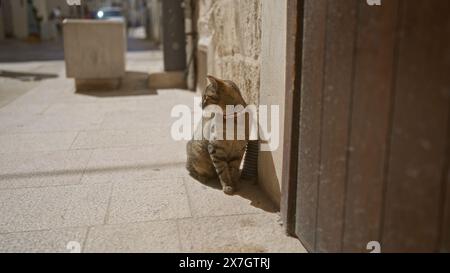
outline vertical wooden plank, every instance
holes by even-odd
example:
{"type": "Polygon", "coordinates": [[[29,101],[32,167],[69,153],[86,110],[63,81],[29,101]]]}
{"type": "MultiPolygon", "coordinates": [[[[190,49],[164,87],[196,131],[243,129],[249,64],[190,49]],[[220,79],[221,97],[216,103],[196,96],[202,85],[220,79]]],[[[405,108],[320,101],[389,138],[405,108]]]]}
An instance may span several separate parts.
{"type": "Polygon", "coordinates": [[[325,76],[323,90],[321,149],[321,157],[319,193],[317,220],[316,248],[318,252],[338,252],[342,250],[343,219],[344,215],[345,187],[347,178],[346,166],[349,137],[349,126],[354,66],[354,53],[357,24],[358,1],[346,0],[341,1],[329,0],[328,6],[326,53],[325,76]]]}
{"type": "MultiPolygon", "coordinates": [[[[445,253],[450,253],[450,86],[447,91],[447,98],[449,106],[448,108],[447,129],[447,142],[446,157],[443,174],[442,181],[442,206],[441,211],[442,225],[439,236],[438,247],[440,252],[445,253]]],[[[448,30],[450,33],[450,20],[448,23],[448,30]]],[[[448,46],[450,43],[450,41],[447,41],[448,46]]],[[[448,56],[450,59],[450,52],[448,56]]]]}
{"type": "Polygon", "coordinates": [[[320,153],[320,142],[321,120],[324,58],[326,26],[327,0],[305,0],[304,10],[302,79],[301,86],[300,127],[299,137],[298,170],[297,205],[296,216],[297,221],[296,228],[296,233],[306,248],[311,251],[315,251],[315,238],[318,184],[320,153]]]}
{"type": "Polygon", "coordinates": [[[286,84],[285,107],[285,120],[283,149],[284,153],[283,158],[282,189],[281,211],[285,232],[290,235],[295,235],[296,218],[297,180],[298,147],[299,133],[299,120],[300,114],[298,109],[300,102],[300,93],[302,48],[303,26],[302,28],[303,8],[303,1],[291,0],[287,0],[287,7],[286,60],[286,84]]]}
{"type": "MultiPolygon", "coordinates": [[[[445,176],[446,174],[445,195],[443,205],[444,205],[443,212],[443,223],[441,231],[441,237],[440,235],[441,240],[440,245],[440,252],[449,253],[450,253],[450,176],[449,165],[448,157],[447,160],[447,168],[445,176]]],[[[447,157],[450,156],[447,153],[447,157]]],[[[450,134],[448,137],[450,138],[450,134]]]]}
{"type": "Polygon", "coordinates": [[[380,240],[379,233],[383,200],[383,188],[385,161],[387,150],[387,137],[390,132],[389,125],[392,86],[394,74],[394,67],[397,21],[398,23],[398,8],[399,0],[383,1],[382,6],[378,7],[369,6],[364,1],[360,2],[359,30],[357,40],[352,118],[351,123],[350,155],[348,165],[348,174],[343,247],[344,252],[366,252],[367,243],[371,241],[380,240]]]}
{"type": "Polygon", "coordinates": [[[437,243],[442,222],[440,213],[443,169],[446,155],[447,132],[449,104],[447,91],[450,85],[449,69],[450,65],[449,50],[449,33],[448,14],[450,14],[450,2],[446,0],[409,0],[404,2],[403,19],[397,71],[396,93],[391,144],[391,152],[387,180],[386,199],[382,240],[383,252],[437,252],[437,243]]]}

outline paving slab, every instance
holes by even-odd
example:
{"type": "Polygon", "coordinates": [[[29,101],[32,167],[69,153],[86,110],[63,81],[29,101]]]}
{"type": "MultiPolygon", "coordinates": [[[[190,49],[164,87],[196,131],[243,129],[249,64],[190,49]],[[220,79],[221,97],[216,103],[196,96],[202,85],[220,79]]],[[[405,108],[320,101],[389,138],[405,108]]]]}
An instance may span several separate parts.
{"type": "Polygon", "coordinates": [[[87,228],[70,228],[68,229],[61,229],[40,231],[16,233],[0,234],[0,253],[69,253],[72,251],[68,248],[69,242],[77,242],[79,243],[84,241],[87,232],[87,228]]]}
{"type": "Polygon", "coordinates": [[[71,191],[70,199],[67,199],[68,202],[65,209],[64,215],[62,216],[63,220],[61,225],[65,227],[80,227],[98,225],[106,223],[108,214],[108,209],[110,202],[112,191],[112,185],[79,185],[71,191]]]}
{"type": "Polygon", "coordinates": [[[121,100],[116,102],[110,102],[104,101],[99,98],[94,102],[61,102],[53,104],[45,111],[44,115],[80,115],[84,116],[99,115],[104,115],[110,112],[131,111],[136,110],[137,104],[136,99],[132,98],[125,97],[121,100]]]}
{"type": "MultiPolygon", "coordinates": [[[[25,114],[21,112],[0,112],[0,135],[9,134],[19,133],[22,132],[24,127],[29,124],[33,123],[39,116],[38,114],[25,114]]],[[[24,109],[29,109],[26,107],[24,107],[24,109]]]]}
{"type": "Polygon", "coordinates": [[[185,143],[178,142],[171,144],[152,145],[140,147],[114,148],[108,149],[98,149],[94,150],[83,177],[83,183],[112,183],[122,181],[151,180],[155,178],[155,175],[160,176],[159,170],[175,165],[185,164],[186,159],[185,148],[185,143]]]}
{"type": "Polygon", "coordinates": [[[92,130],[99,129],[100,125],[103,120],[103,115],[98,115],[94,114],[90,115],[83,113],[80,110],[80,114],[72,114],[62,113],[58,115],[41,115],[39,116],[31,122],[29,122],[20,128],[15,131],[18,133],[38,133],[61,132],[78,132],[82,130],[92,130]]]}
{"type": "Polygon", "coordinates": [[[113,189],[107,223],[115,224],[120,223],[143,222],[147,221],[175,219],[191,217],[191,214],[188,197],[182,179],[169,179],[146,181],[124,181],[114,184],[113,189]]]}
{"type": "Polygon", "coordinates": [[[179,252],[181,251],[176,221],[157,221],[159,222],[138,223],[118,225],[113,225],[99,226],[90,228],[86,244],[84,248],[84,252],[91,253],[162,253],[179,252]]]}
{"type": "Polygon", "coordinates": [[[43,151],[50,151],[67,150],[70,148],[78,133],[76,132],[52,132],[50,133],[34,133],[12,134],[0,134],[0,154],[11,153],[36,152],[43,151]]]}
{"type": "Polygon", "coordinates": [[[197,253],[201,252],[214,253],[272,253],[307,252],[297,239],[288,237],[283,233],[283,229],[278,222],[278,215],[266,213],[264,214],[231,216],[225,217],[216,217],[196,218],[179,220],[179,225],[180,235],[183,252],[192,252],[197,253]]]}
{"type": "MultiPolygon", "coordinates": [[[[170,110],[166,109],[166,111],[157,111],[153,112],[147,111],[133,111],[113,112],[106,116],[102,124],[101,125],[101,129],[106,130],[129,129],[149,128],[163,126],[167,126],[167,124],[171,124],[178,119],[170,117],[170,110]]],[[[168,134],[167,137],[171,137],[168,134]]]]}
{"type": "MultiPolygon", "coordinates": [[[[0,78],[0,107],[5,106],[12,102],[16,99],[35,87],[40,83],[32,81],[28,82],[24,82],[19,80],[6,78],[0,78]]],[[[0,69],[0,73],[3,71],[0,69]]]]}
{"type": "Polygon", "coordinates": [[[0,189],[4,189],[32,187],[55,186],[81,184],[81,179],[92,151],[86,150],[81,151],[65,151],[47,152],[25,153],[0,154],[0,185],[0,189]]]}
{"type": "Polygon", "coordinates": [[[6,116],[11,116],[16,117],[18,116],[23,117],[27,116],[28,117],[32,117],[41,115],[48,109],[50,104],[46,103],[26,104],[21,104],[14,102],[11,103],[0,108],[0,118],[6,116]]]}
{"type": "Polygon", "coordinates": [[[14,103],[19,104],[48,104],[48,105],[59,102],[62,102],[66,100],[71,99],[75,96],[73,94],[74,86],[73,81],[62,78],[56,78],[58,79],[53,79],[42,81],[40,85],[15,100],[14,103]]]}
{"type": "Polygon", "coordinates": [[[173,143],[172,139],[167,137],[170,131],[170,127],[164,127],[162,126],[151,129],[139,129],[117,130],[101,130],[81,131],[78,135],[72,146],[72,149],[87,149],[110,148],[114,148],[138,146],[147,146],[157,144],[162,144],[173,143]]]}
{"type": "Polygon", "coordinates": [[[108,202],[111,191],[111,185],[79,185],[77,186],[71,186],[32,188],[9,190],[0,190],[0,233],[6,233],[41,230],[52,229],[64,227],[79,227],[93,225],[103,224],[106,214],[108,202]]]}

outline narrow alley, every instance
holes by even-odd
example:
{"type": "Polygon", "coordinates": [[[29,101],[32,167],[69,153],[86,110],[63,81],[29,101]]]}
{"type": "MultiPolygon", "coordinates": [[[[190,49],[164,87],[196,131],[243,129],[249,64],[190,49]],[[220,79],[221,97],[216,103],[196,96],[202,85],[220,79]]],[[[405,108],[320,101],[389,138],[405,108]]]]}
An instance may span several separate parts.
{"type": "Polygon", "coordinates": [[[171,108],[178,104],[192,105],[195,93],[184,90],[147,90],[145,78],[139,79],[140,73],[156,72],[162,70],[162,53],[158,51],[141,51],[127,53],[127,77],[120,91],[79,94],[75,92],[73,80],[66,79],[63,60],[0,63],[0,144],[0,252],[69,252],[69,242],[78,242],[83,252],[301,252],[305,251],[297,239],[287,237],[283,232],[278,215],[268,199],[255,185],[244,185],[237,196],[227,196],[220,190],[205,186],[189,177],[184,167],[186,158],[185,147],[186,143],[172,140],[169,130],[174,120],[170,116],[171,108]]]}
{"type": "Polygon", "coordinates": [[[242,269],[260,269],[262,260],[272,263],[270,270],[280,271],[280,264],[298,269],[302,255],[269,255],[273,253],[450,253],[450,76],[450,5],[448,0],[144,0],[0,0],[0,253],[166,253],[149,262],[174,271],[210,269],[200,263],[219,261],[208,256],[242,259],[242,269]]]}

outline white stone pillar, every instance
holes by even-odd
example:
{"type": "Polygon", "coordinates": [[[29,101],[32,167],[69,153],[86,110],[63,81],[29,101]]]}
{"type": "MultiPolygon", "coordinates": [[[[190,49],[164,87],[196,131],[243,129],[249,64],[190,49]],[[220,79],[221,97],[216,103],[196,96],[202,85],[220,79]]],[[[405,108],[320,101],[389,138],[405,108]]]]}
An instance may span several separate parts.
{"type": "Polygon", "coordinates": [[[27,38],[28,36],[28,10],[27,12],[28,6],[27,1],[10,1],[11,7],[12,19],[13,29],[13,33],[14,37],[19,38],[27,38]]]}
{"type": "MultiPolygon", "coordinates": [[[[260,104],[269,106],[274,105],[278,105],[280,110],[280,127],[280,140],[283,141],[284,123],[285,93],[286,63],[286,42],[287,20],[287,0],[262,0],[262,43],[260,60],[261,60],[260,104]]],[[[263,189],[268,193],[272,200],[279,204],[281,196],[281,183],[283,164],[283,144],[280,142],[278,149],[272,152],[261,152],[259,159],[259,182],[263,189]]]]}

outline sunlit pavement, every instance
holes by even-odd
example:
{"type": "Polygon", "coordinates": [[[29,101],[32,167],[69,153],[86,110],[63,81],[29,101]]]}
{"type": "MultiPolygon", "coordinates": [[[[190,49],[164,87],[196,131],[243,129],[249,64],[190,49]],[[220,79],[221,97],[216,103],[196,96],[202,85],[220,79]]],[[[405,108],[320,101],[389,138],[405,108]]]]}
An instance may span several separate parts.
{"type": "MultiPolygon", "coordinates": [[[[67,246],[69,242],[79,243],[83,252],[304,252],[298,240],[285,236],[278,220],[278,215],[265,195],[254,185],[243,185],[239,195],[229,197],[216,189],[202,185],[190,178],[184,168],[186,141],[173,141],[170,135],[170,127],[174,120],[170,115],[172,107],[178,104],[193,106],[194,93],[183,90],[145,90],[145,82],[129,83],[121,91],[75,94],[73,81],[65,78],[63,61],[53,60],[44,62],[0,63],[0,71],[28,73],[14,73],[0,79],[0,252],[69,252],[67,246]],[[45,79],[33,78],[29,73],[48,75],[45,79]]],[[[128,70],[133,76],[162,70],[162,53],[157,51],[128,53],[128,70]]]]}

